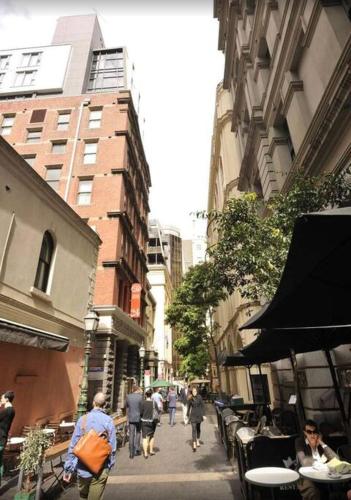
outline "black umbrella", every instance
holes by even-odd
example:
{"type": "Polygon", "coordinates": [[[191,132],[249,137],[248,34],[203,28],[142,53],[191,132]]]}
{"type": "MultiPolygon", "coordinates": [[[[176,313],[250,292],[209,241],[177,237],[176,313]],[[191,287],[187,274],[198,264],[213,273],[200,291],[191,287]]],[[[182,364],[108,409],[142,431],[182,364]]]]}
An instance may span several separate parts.
{"type": "Polygon", "coordinates": [[[279,285],[272,300],[239,329],[270,328],[325,328],[351,325],[351,315],[350,311],[351,297],[351,267],[350,263],[351,249],[351,207],[348,207],[303,215],[298,218],[295,224],[291,243],[284,271],[279,285]]]}

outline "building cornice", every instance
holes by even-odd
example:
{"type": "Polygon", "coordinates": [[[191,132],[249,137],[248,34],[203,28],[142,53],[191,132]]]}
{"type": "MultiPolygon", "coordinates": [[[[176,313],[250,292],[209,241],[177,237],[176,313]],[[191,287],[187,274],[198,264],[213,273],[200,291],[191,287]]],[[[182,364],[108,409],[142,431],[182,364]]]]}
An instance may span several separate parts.
{"type": "Polygon", "coordinates": [[[111,305],[95,305],[94,310],[99,313],[100,318],[98,330],[96,333],[97,336],[105,334],[111,334],[122,340],[126,340],[135,345],[139,345],[147,339],[147,332],[134,320],[117,306],[111,305]]]}

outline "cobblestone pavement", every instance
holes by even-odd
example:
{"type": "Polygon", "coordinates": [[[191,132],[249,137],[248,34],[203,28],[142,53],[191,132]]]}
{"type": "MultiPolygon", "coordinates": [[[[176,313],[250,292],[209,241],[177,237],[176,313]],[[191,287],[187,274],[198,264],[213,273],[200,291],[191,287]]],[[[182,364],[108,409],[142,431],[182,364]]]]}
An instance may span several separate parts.
{"type": "MultiPolygon", "coordinates": [[[[231,465],[227,462],[225,452],[218,435],[217,422],[213,407],[207,404],[207,420],[202,424],[201,445],[194,454],[191,445],[191,425],[184,426],[181,420],[181,412],[179,407],[176,416],[176,424],[173,428],[168,425],[168,414],[162,415],[162,425],[156,429],[155,440],[155,449],[156,455],[145,460],[143,456],[137,456],[132,461],[129,457],[128,443],[124,448],[118,450],[116,467],[111,472],[105,492],[104,500],[226,500],[241,500],[238,478],[231,465]]],[[[79,498],[76,485],[72,485],[66,492],[60,495],[46,494],[44,498],[50,500],[75,500],[79,498]]],[[[16,489],[12,488],[5,493],[1,493],[1,500],[13,500],[16,489]]]]}
{"type": "MultiPolygon", "coordinates": [[[[191,447],[191,425],[185,426],[181,423],[181,410],[177,410],[175,427],[168,426],[168,414],[162,416],[162,425],[156,429],[155,440],[155,447],[156,455],[147,459],[141,456],[135,457],[132,461],[129,457],[128,444],[118,452],[116,468],[111,472],[105,492],[104,500],[168,500],[208,500],[228,500],[233,498],[240,500],[239,482],[231,465],[227,462],[223,446],[219,441],[215,415],[211,406],[208,406],[207,419],[202,425],[201,446],[194,454],[191,447]]],[[[61,496],[59,500],[72,500],[78,498],[77,489],[73,486],[68,492],[61,496]]]]}

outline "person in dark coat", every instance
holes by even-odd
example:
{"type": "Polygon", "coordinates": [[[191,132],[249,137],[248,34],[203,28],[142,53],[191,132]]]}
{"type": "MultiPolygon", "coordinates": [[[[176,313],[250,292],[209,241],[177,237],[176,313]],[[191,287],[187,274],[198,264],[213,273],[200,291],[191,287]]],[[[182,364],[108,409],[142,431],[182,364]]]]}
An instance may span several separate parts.
{"type": "Polygon", "coordinates": [[[143,399],[141,390],[138,386],[134,386],[131,393],[127,395],[126,401],[126,405],[129,428],[129,443],[130,459],[133,459],[135,455],[140,455],[140,445],[141,423],[141,408],[143,399]]]}
{"type": "Polygon", "coordinates": [[[192,444],[193,452],[196,452],[196,448],[200,446],[200,442],[201,424],[204,419],[204,405],[203,400],[196,387],[193,387],[190,395],[188,401],[188,408],[187,417],[188,417],[192,427],[192,444]]]}
{"type": "Polygon", "coordinates": [[[14,394],[12,391],[8,391],[1,395],[0,406],[1,404],[0,411],[0,485],[2,480],[3,472],[3,454],[7,441],[10,428],[13,420],[15,416],[15,411],[13,407],[12,403],[14,399],[14,394]]]}

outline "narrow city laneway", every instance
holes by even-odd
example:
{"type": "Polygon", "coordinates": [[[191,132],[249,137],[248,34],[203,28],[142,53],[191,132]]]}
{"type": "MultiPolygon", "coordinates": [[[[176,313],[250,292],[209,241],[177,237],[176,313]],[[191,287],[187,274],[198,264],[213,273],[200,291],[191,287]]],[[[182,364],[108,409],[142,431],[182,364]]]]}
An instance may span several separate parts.
{"type": "MultiPolygon", "coordinates": [[[[185,426],[181,423],[181,412],[178,408],[176,424],[173,428],[168,425],[168,415],[163,415],[162,425],[157,428],[155,436],[155,447],[156,455],[147,459],[142,456],[135,457],[133,460],[129,459],[128,445],[119,451],[117,459],[117,466],[110,476],[105,494],[105,500],[117,499],[122,500],[162,500],[170,498],[177,500],[183,499],[190,500],[218,500],[241,499],[237,477],[231,465],[227,462],[223,447],[219,441],[215,415],[212,406],[207,405],[207,419],[202,426],[201,447],[194,454],[191,447],[191,425],[185,426]]],[[[61,496],[60,500],[72,500],[78,497],[76,488],[72,487],[68,492],[61,496]]]]}

